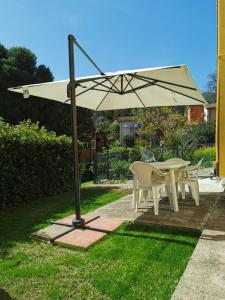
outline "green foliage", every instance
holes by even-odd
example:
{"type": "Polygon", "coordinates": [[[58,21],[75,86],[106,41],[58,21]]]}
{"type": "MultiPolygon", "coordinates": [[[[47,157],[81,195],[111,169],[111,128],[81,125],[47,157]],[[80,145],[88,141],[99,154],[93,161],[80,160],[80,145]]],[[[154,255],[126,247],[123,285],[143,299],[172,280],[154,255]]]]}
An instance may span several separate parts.
{"type": "Polygon", "coordinates": [[[200,148],[195,150],[193,154],[193,161],[196,163],[203,158],[203,166],[206,167],[212,167],[213,165],[213,163],[216,159],[216,147],[214,146],[210,146],[212,147],[206,147],[200,148]]]}
{"type": "Polygon", "coordinates": [[[4,123],[1,118],[0,123],[0,162],[1,176],[0,187],[1,193],[0,204],[0,208],[5,208],[45,196],[52,195],[71,189],[71,185],[73,176],[72,163],[72,156],[71,151],[72,145],[71,138],[64,136],[58,136],[53,132],[49,132],[43,127],[41,127],[37,124],[32,124],[30,120],[14,126],[4,123]]]}
{"type": "Polygon", "coordinates": [[[214,103],[216,102],[217,86],[217,73],[215,72],[213,72],[209,74],[208,77],[207,89],[206,90],[203,94],[204,97],[208,103],[214,103]]]}
{"type": "MultiPolygon", "coordinates": [[[[61,247],[54,247],[50,244],[38,242],[30,238],[31,233],[41,228],[48,226],[50,220],[58,220],[74,213],[74,201],[72,193],[66,193],[58,196],[50,197],[27,203],[23,206],[6,212],[0,212],[0,250],[1,254],[0,265],[0,287],[9,293],[12,299],[83,299],[87,300],[94,299],[170,299],[173,292],[186,266],[198,240],[197,235],[178,230],[152,227],[135,224],[124,224],[114,234],[108,235],[101,241],[85,252],[78,249],[68,249],[61,247]]],[[[120,198],[126,194],[125,190],[90,187],[81,189],[81,213],[84,214],[120,198]]]]}
{"type": "Polygon", "coordinates": [[[36,77],[37,82],[48,82],[53,80],[52,74],[48,66],[47,68],[46,66],[42,64],[38,66],[36,70],[36,75],[37,79],[36,77]]]}
{"type": "Polygon", "coordinates": [[[171,150],[166,149],[163,153],[163,159],[164,161],[169,159],[177,157],[176,154],[177,153],[175,153],[171,150]]]}
{"type": "Polygon", "coordinates": [[[87,164],[81,168],[82,163],[81,165],[80,163],[80,172],[81,182],[85,182],[92,181],[93,179],[93,173],[91,169],[91,165],[89,164],[87,164]]]}
{"type": "Polygon", "coordinates": [[[1,80],[0,85],[1,88],[7,88],[12,86],[43,82],[49,81],[53,81],[53,76],[49,68],[44,65],[36,66],[36,57],[34,53],[28,49],[23,47],[14,47],[7,49],[2,45],[0,45],[0,76],[1,80]]]}
{"type": "MultiPolygon", "coordinates": [[[[31,97],[28,99],[23,99],[22,95],[13,93],[6,91],[6,88],[14,86],[38,83],[53,81],[53,76],[49,68],[42,64],[37,67],[35,54],[28,49],[21,47],[15,47],[7,49],[2,45],[0,43],[0,99],[1,115],[5,120],[11,124],[16,124],[23,120],[30,119],[34,122],[39,122],[47,128],[56,132],[60,135],[63,134],[71,135],[71,112],[70,105],[35,97],[31,97]]],[[[77,115],[78,117],[78,133],[79,139],[85,140],[88,136],[94,132],[94,128],[92,124],[92,111],[79,107],[77,115]]]]}
{"type": "Polygon", "coordinates": [[[171,108],[167,107],[161,108],[152,108],[145,111],[139,113],[137,120],[140,125],[140,129],[137,132],[140,138],[149,141],[152,147],[159,146],[160,141],[164,141],[165,145],[170,142],[174,134],[179,128],[183,128],[187,121],[184,115],[171,108]]]}
{"type": "Polygon", "coordinates": [[[210,145],[215,143],[215,124],[211,123],[203,122],[197,123],[188,123],[185,127],[177,129],[171,137],[170,141],[166,144],[168,150],[169,149],[176,154],[176,156],[191,160],[194,151],[203,145],[210,145]]]}
{"type": "Polygon", "coordinates": [[[130,147],[134,146],[134,141],[135,143],[134,136],[130,135],[125,135],[123,139],[123,142],[126,147],[130,147]]]}
{"type": "Polygon", "coordinates": [[[119,146],[117,147],[112,147],[109,149],[109,153],[111,157],[119,156],[123,159],[126,159],[132,161],[130,162],[136,161],[141,159],[140,147],[127,147],[119,146]]]}
{"type": "Polygon", "coordinates": [[[114,143],[119,140],[119,122],[118,124],[117,120],[114,120],[109,126],[109,131],[107,137],[108,140],[110,144],[114,143]]]}
{"type": "Polygon", "coordinates": [[[112,168],[111,176],[112,178],[110,179],[115,179],[115,180],[119,179],[120,180],[127,179],[129,176],[129,171],[130,161],[124,160],[116,160],[118,159],[111,161],[111,170],[112,168]]]}
{"type": "Polygon", "coordinates": [[[107,171],[108,168],[110,179],[120,180],[121,179],[125,179],[129,178],[129,165],[133,162],[141,159],[140,149],[137,147],[128,147],[128,148],[121,146],[115,146],[106,151],[101,152],[97,155],[94,161],[94,168],[95,180],[106,179],[107,171]]]}

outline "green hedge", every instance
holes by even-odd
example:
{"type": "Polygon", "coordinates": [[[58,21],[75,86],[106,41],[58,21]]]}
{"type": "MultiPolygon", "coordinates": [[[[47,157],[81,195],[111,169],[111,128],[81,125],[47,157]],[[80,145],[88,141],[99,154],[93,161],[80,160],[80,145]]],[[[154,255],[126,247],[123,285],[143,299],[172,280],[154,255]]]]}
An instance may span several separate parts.
{"type": "Polygon", "coordinates": [[[64,136],[58,136],[53,132],[49,132],[43,127],[41,127],[37,124],[33,124],[29,121],[23,122],[18,125],[12,126],[3,122],[0,118],[0,168],[1,172],[0,187],[1,192],[0,203],[0,208],[4,209],[8,207],[15,206],[21,203],[42,197],[57,194],[65,191],[71,189],[72,183],[72,154],[71,156],[72,145],[71,138],[64,136]]]}
{"type": "Polygon", "coordinates": [[[111,147],[108,152],[109,152],[109,155],[113,157],[113,156],[115,157],[120,156],[122,160],[123,159],[129,159],[131,162],[140,160],[141,158],[140,148],[138,147],[125,147],[120,146],[116,147],[111,147]]]}
{"type": "Polygon", "coordinates": [[[193,154],[193,159],[194,163],[196,163],[203,158],[203,163],[201,164],[205,167],[212,167],[213,165],[213,163],[216,159],[216,147],[214,146],[206,146],[208,147],[203,147],[195,150],[193,154]]]}

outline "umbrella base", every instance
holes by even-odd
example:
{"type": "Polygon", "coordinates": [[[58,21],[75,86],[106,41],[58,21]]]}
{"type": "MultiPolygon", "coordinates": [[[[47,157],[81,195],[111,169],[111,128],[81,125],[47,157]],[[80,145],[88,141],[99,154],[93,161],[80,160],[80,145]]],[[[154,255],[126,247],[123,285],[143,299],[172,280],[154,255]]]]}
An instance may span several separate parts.
{"type": "Polygon", "coordinates": [[[73,228],[72,223],[74,219],[74,215],[72,215],[67,217],[56,222],[52,222],[53,224],[45,228],[39,230],[31,235],[37,239],[59,245],[71,247],[77,247],[86,249],[98,241],[103,238],[108,234],[117,229],[123,222],[121,219],[108,218],[96,216],[94,217],[88,215],[82,216],[85,221],[82,227],[73,228]]]}

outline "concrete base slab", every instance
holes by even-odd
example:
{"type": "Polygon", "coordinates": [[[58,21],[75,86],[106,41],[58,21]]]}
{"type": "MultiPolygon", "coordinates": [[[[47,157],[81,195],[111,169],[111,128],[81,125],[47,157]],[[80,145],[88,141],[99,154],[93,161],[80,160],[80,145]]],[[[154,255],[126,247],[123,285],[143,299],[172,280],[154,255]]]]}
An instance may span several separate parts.
{"type": "Polygon", "coordinates": [[[71,228],[54,224],[39,230],[31,234],[32,237],[42,240],[47,241],[51,241],[55,237],[62,234],[66,234],[70,229],[71,228]]]}
{"type": "MultiPolygon", "coordinates": [[[[72,224],[72,220],[75,219],[75,215],[72,215],[68,216],[62,219],[61,219],[57,221],[62,223],[71,225],[72,224]]],[[[85,222],[87,222],[91,220],[92,218],[90,215],[86,214],[87,215],[82,215],[81,218],[85,219],[85,222]]]]}
{"type": "Polygon", "coordinates": [[[101,230],[105,230],[111,232],[115,230],[121,225],[122,225],[123,221],[119,219],[110,218],[112,219],[106,218],[101,217],[87,224],[87,227],[93,230],[96,228],[97,229],[101,230]]]}
{"type": "MultiPolygon", "coordinates": [[[[60,225],[54,224],[47,227],[38,231],[33,233],[32,236],[41,240],[49,241],[53,241],[55,244],[59,244],[64,245],[71,247],[77,247],[86,249],[104,237],[106,234],[111,232],[118,228],[123,222],[121,219],[110,218],[98,218],[92,221],[90,220],[94,217],[87,215],[82,216],[86,222],[91,221],[87,224],[87,228],[82,228],[76,229],[71,231],[71,227],[60,225]],[[55,237],[60,236],[57,238],[55,237]]],[[[74,214],[65,218],[58,221],[58,222],[66,224],[70,224],[74,218],[74,214]]]]}
{"type": "Polygon", "coordinates": [[[101,239],[106,235],[106,233],[95,231],[84,229],[77,229],[59,238],[54,241],[55,244],[59,244],[70,247],[77,247],[86,249],[101,239]]]}

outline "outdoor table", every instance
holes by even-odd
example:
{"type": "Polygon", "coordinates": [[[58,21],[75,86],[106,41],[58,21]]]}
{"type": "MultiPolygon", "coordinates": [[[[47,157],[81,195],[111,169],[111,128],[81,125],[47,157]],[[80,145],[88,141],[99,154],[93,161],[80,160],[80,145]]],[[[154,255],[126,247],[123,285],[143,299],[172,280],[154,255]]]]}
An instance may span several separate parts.
{"type": "Polygon", "coordinates": [[[179,211],[178,204],[176,187],[175,172],[177,170],[183,167],[185,167],[189,165],[190,163],[190,161],[167,161],[163,162],[155,162],[150,164],[160,170],[165,170],[169,172],[170,183],[170,187],[169,191],[170,195],[167,196],[169,196],[170,204],[171,209],[172,209],[176,212],[178,212],[179,211]]]}

